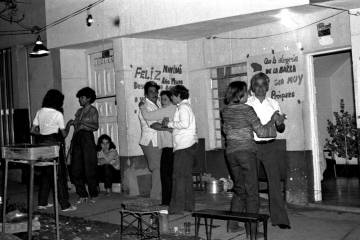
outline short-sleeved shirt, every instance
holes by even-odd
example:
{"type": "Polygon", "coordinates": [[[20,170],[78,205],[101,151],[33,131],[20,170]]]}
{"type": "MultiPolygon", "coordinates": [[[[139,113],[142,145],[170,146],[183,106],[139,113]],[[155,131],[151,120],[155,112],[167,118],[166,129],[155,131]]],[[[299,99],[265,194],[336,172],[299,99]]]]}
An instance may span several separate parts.
{"type": "MultiPolygon", "coordinates": [[[[157,121],[146,121],[142,115],[141,111],[139,111],[139,117],[141,128],[141,136],[139,144],[142,145],[147,146],[151,143],[153,147],[158,147],[157,138],[157,131],[151,128],[150,125],[156,122],[157,121]]],[[[160,108],[157,105],[147,98],[146,97],[145,103],[143,107],[147,111],[154,111],[160,108]]]]}
{"type": "Polygon", "coordinates": [[[41,136],[42,135],[48,135],[56,133],[58,133],[59,129],[65,129],[65,127],[64,118],[62,113],[54,109],[50,108],[46,108],[44,107],[37,111],[36,115],[33,121],[33,125],[35,126],[39,126],[41,136]]]}
{"type": "Polygon", "coordinates": [[[75,127],[75,131],[83,130],[90,131],[96,131],[98,128],[98,113],[97,109],[93,106],[92,105],[88,105],[88,106],[78,109],[76,113],[75,114],[75,119],[76,121],[85,123],[92,124],[94,127],[94,129],[92,129],[88,127],[83,124],[79,124],[74,126],[75,127]]]}
{"type": "MultiPolygon", "coordinates": [[[[261,122],[264,125],[269,122],[272,116],[275,111],[279,111],[281,114],[281,110],[279,104],[276,100],[266,97],[265,98],[263,102],[260,102],[259,99],[254,96],[250,96],[252,97],[249,97],[246,103],[247,105],[252,106],[261,122]]],[[[254,133],[254,140],[257,141],[268,141],[273,139],[275,138],[261,138],[256,135],[256,133],[254,133]]]]}
{"type": "MultiPolygon", "coordinates": [[[[168,106],[163,108],[159,108],[158,110],[152,111],[147,111],[145,108],[141,107],[141,113],[143,117],[146,121],[159,121],[159,122],[164,119],[162,118],[168,117],[171,122],[177,109],[177,106],[172,104],[168,106]]],[[[173,148],[172,133],[167,131],[159,131],[157,132],[158,140],[158,148],[162,149],[163,148],[173,148]]]]}

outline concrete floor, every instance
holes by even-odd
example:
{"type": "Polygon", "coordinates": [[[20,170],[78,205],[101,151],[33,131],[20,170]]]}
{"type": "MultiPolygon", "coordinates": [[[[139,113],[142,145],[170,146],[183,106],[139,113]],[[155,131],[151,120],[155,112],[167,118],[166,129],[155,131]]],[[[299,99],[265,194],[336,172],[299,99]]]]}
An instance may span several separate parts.
{"type": "MultiPolygon", "coordinates": [[[[316,204],[309,206],[288,206],[288,211],[292,229],[288,230],[284,230],[274,227],[270,223],[268,229],[268,239],[273,240],[350,240],[360,240],[360,216],[359,211],[353,212],[346,212],[347,208],[338,209],[338,211],[325,209],[322,204],[320,209],[316,204]]],[[[120,218],[119,211],[121,208],[121,202],[130,197],[123,194],[114,193],[110,196],[101,195],[95,204],[89,204],[79,205],[77,211],[69,213],[61,213],[62,215],[80,217],[91,220],[95,220],[117,224],[120,224],[120,218]]],[[[202,192],[196,192],[196,210],[205,208],[229,210],[231,195],[227,194],[217,194],[213,195],[202,192]]],[[[231,239],[246,239],[244,231],[236,233],[226,233],[226,221],[214,221],[213,235],[212,239],[230,240],[231,239]]],[[[170,229],[176,226],[181,229],[184,223],[188,221],[192,223],[191,227],[192,235],[194,235],[194,220],[191,216],[191,212],[183,215],[169,215],[169,221],[170,229]]],[[[15,202],[24,201],[26,194],[26,189],[24,185],[16,184],[11,186],[10,191],[10,201],[15,202]]],[[[261,197],[261,213],[268,213],[267,200],[261,197]]],[[[204,226],[200,226],[200,237],[205,240],[205,231],[204,226]]],[[[75,202],[77,194],[71,193],[71,202],[75,202]]]]}

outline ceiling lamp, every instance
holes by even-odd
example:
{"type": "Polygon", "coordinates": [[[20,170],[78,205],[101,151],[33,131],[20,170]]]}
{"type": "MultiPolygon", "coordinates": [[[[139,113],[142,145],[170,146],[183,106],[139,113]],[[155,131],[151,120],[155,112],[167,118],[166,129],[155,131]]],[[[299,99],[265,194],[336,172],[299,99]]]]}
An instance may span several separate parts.
{"type": "Polygon", "coordinates": [[[50,51],[46,48],[41,40],[40,35],[39,35],[36,40],[35,45],[32,51],[29,55],[34,58],[39,57],[41,57],[49,55],[50,51]]]}
{"type": "Polygon", "coordinates": [[[91,26],[94,21],[94,20],[90,12],[90,8],[88,8],[87,11],[86,25],[89,27],[91,26]]]}

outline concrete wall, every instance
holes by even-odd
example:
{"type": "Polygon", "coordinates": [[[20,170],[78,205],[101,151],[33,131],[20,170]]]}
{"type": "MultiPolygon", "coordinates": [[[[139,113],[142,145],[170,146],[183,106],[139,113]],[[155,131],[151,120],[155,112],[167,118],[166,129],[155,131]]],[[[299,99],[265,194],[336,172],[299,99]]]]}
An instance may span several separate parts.
{"type": "MultiPolygon", "coordinates": [[[[195,79],[190,76],[190,82],[202,82],[209,81],[209,71],[201,71],[209,68],[243,62],[247,62],[249,58],[265,55],[271,55],[271,51],[292,54],[298,54],[300,59],[305,54],[319,51],[327,49],[341,48],[350,45],[348,15],[345,13],[326,20],[326,23],[331,23],[332,27],[331,36],[333,40],[333,44],[322,46],[319,41],[316,25],[311,25],[300,30],[271,37],[246,40],[237,39],[246,37],[267,35],[282,32],[279,24],[270,24],[224,33],[218,36],[227,39],[199,39],[188,42],[189,62],[189,73],[196,71],[202,73],[201,75],[197,74],[195,79]],[[297,47],[297,42],[301,42],[304,49],[301,53],[297,47]]],[[[308,109],[305,85],[298,90],[301,97],[293,106],[286,106],[286,102],[280,102],[281,107],[289,109],[298,109],[300,118],[293,119],[297,122],[292,124],[296,131],[288,132],[288,135],[284,136],[287,140],[287,143],[291,150],[310,150],[310,143],[309,135],[301,135],[309,129],[308,120],[308,109]],[[302,128],[304,126],[304,130],[296,130],[295,126],[302,128]]],[[[305,58],[303,62],[304,75],[303,84],[306,85],[307,69],[305,58]]],[[[319,18],[326,16],[332,15],[334,11],[328,10],[320,14],[319,18]]],[[[203,91],[196,91],[194,97],[200,99],[207,99],[202,97],[203,91]]],[[[200,126],[199,132],[203,132],[207,131],[207,124],[200,126]]],[[[208,118],[199,120],[205,122],[208,118]]],[[[198,104],[203,104],[203,101],[198,104]]],[[[288,121],[288,124],[292,122],[288,121]]]]}
{"type": "MultiPolygon", "coordinates": [[[[64,114],[65,122],[71,119],[75,119],[75,113],[80,107],[78,100],[76,96],[77,91],[86,86],[88,86],[87,63],[87,58],[85,50],[81,49],[60,49],[61,74],[61,78],[62,90],[65,96],[64,103],[64,114]]],[[[67,147],[69,147],[72,134],[70,131],[69,137],[66,139],[67,147]]],[[[71,132],[73,129],[71,127],[71,132]]]]}
{"type": "MultiPolygon", "coordinates": [[[[70,19],[63,23],[51,28],[47,30],[48,39],[50,48],[58,47],[105,39],[113,37],[120,37],[135,33],[148,31],[186,24],[239,15],[265,11],[293,6],[308,4],[309,0],[294,0],[290,1],[282,0],[274,0],[270,1],[262,0],[244,0],[240,1],[234,0],[229,0],[225,2],[220,0],[185,0],[181,1],[171,0],[156,0],[151,1],[135,0],[131,1],[123,0],[107,0],[94,7],[90,11],[95,21],[91,28],[86,27],[86,11],[70,19]]],[[[56,1],[58,0],[46,0],[46,23],[48,24],[65,16],[94,2],[93,0],[74,1],[70,0],[56,1]]]]}
{"type": "MultiPolygon", "coordinates": [[[[331,23],[331,35],[332,43],[325,45],[317,34],[317,28],[315,24],[310,25],[299,30],[277,35],[278,32],[287,32],[281,25],[274,23],[264,25],[216,35],[222,39],[199,39],[188,42],[188,50],[189,82],[199,82],[198,89],[204,87],[204,83],[209,81],[210,68],[244,62],[251,63],[252,59],[265,59],[264,56],[272,56],[272,49],[277,61],[282,54],[290,56],[295,55],[302,59],[301,65],[303,77],[301,86],[291,88],[298,97],[291,100],[279,101],[281,108],[288,110],[287,133],[278,137],[287,139],[288,171],[289,201],[295,203],[305,203],[311,198],[313,185],[313,174],[311,145],[310,105],[308,94],[310,87],[307,82],[308,70],[306,58],[306,53],[312,53],[326,50],[350,47],[348,13],[344,13],[325,20],[325,24],[331,23]],[[276,36],[246,40],[241,38],[270,35],[276,36]],[[296,44],[300,42],[303,47],[301,52],[296,44]]],[[[209,105],[203,91],[194,91],[194,98],[201,99],[197,107],[209,105]]],[[[281,85],[271,85],[270,90],[282,91],[291,86],[285,83],[281,85]]],[[[327,10],[318,14],[319,19],[335,14],[334,10],[327,10]]],[[[209,115],[205,113],[197,114],[202,117],[198,119],[203,123],[207,122],[209,115]]],[[[209,131],[208,125],[202,123],[199,127],[199,133],[209,131]]],[[[217,166],[224,166],[223,158],[211,158],[222,163],[211,163],[217,166]]],[[[210,137],[215,133],[208,133],[210,137]]],[[[275,79],[271,78],[271,84],[275,79]]],[[[209,143],[209,137],[205,141],[209,143]]]]}
{"type": "Polygon", "coordinates": [[[147,81],[152,80],[156,82],[165,89],[180,82],[189,88],[189,83],[187,77],[187,51],[185,42],[160,40],[137,39],[127,38],[123,38],[114,40],[114,48],[116,75],[116,81],[118,85],[117,95],[119,114],[119,129],[120,136],[127,136],[120,138],[120,146],[126,146],[121,148],[120,156],[135,156],[143,154],[138,144],[140,139],[141,131],[138,115],[138,105],[140,98],[144,96],[143,86],[147,81]],[[164,72],[164,65],[171,66],[181,66],[182,73],[177,73],[171,74],[164,72]]]}

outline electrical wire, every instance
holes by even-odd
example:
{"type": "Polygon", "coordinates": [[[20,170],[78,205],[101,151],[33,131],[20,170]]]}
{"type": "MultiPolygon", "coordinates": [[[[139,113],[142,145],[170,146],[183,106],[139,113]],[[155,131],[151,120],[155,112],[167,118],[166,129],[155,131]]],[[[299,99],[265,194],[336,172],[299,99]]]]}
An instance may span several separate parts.
{"type": "Polygon", "coordinates": [[[305,28],[328,19],[336,16],[347,11],[344,11],[346,10],[339,12],[330,16],[326,17],[311,23],[295,29],[279,33],[272,34],[260,36],[250,37],[225,37],[211,36],[206,38],[209,39],[222,39],[229,40],[227,39],[234,40],[252,40],[257,39],[270,37],[277,36],[294,32],[305,28]]]}
{"type": "Polygon", "coordinates": [[[106,0],[99,0],[95,2],[72,13],[53,22],[49,24],[44,26],[45,27],[40,28],[39,32],[40,32],[44,31],[61,23],[67,21],[67,20],[76,16],[83,12],[87,11],[88,10],[105,1],[106,0]]]}
{"type": "MultiPolygon", "coordinates": [[[[105,1],[106,0],[97,0],[97,1],[90,4],[67,15],[61,18],[56,20],[53,22],[42,27],[34,26],[27,26],[18,22],[16,22],[19,26],[23,28],[24,30],[1,31],[0,32],[0,36],[13,35],[33,34],[37,34],[51,28],[76,16],[96,6],[105,1]]],[[[9,21],[9,19],[5,19],[0,16],[0,18],[4,20],[9,21]]]]}

